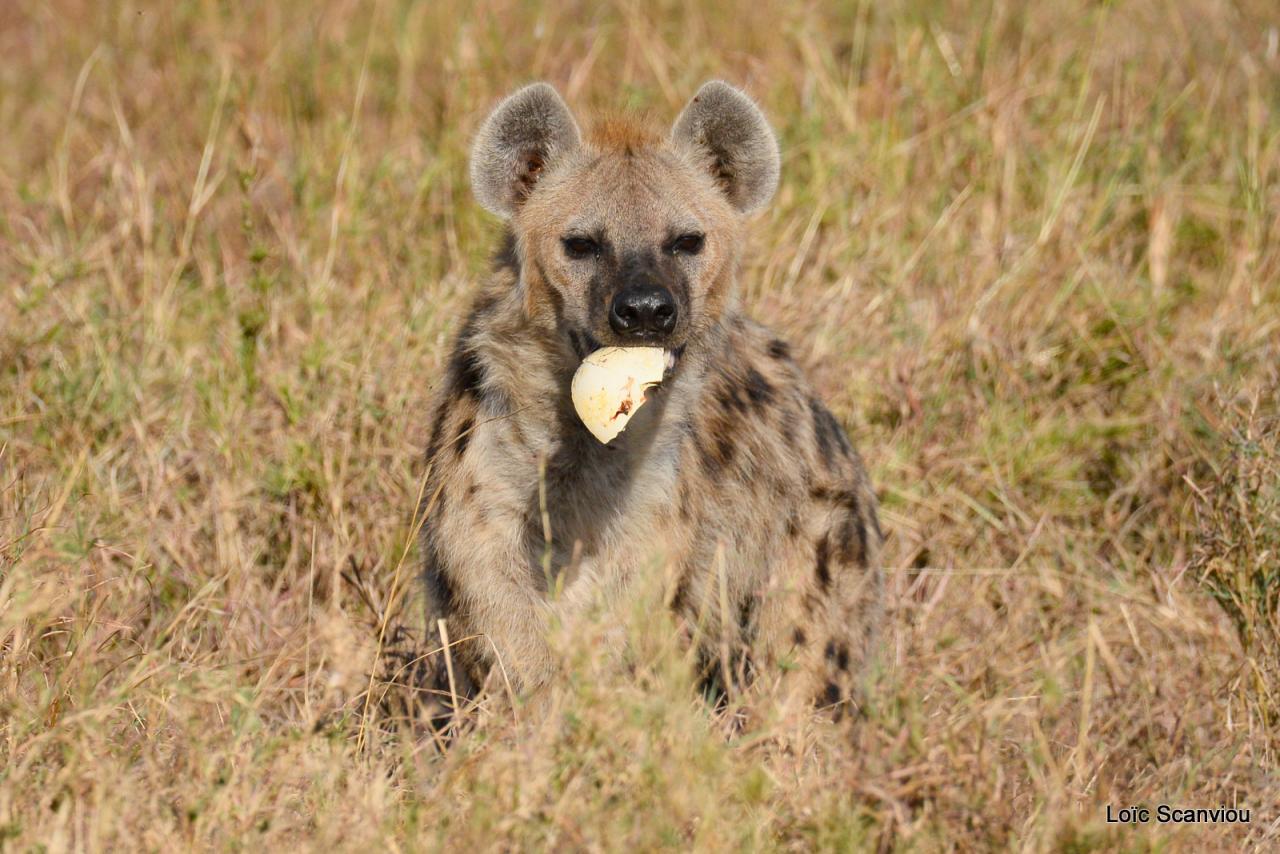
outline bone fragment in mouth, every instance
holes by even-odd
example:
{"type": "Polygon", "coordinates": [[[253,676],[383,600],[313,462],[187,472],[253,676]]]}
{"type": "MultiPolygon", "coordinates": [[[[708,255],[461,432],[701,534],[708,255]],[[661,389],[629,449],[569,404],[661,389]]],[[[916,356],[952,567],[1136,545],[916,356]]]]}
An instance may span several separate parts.
{"type": "Polygon", "coordinates": [[[674,354],[661,348],[643,347],[604,347],[587,356],[576,371],[571,384],[571,396],[578,415],[590,432],[601,442],[607,444],[623,431],[630,420],[647,399],[646,391],[661,383],[666,369],[674,366],[674,354]]]}

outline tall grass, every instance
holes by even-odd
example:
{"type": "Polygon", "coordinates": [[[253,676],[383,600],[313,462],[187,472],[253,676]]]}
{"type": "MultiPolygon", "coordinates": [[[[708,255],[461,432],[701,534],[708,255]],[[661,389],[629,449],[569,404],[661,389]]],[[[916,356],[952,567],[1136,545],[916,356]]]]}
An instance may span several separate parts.
{"type": "Polygon", "coordinates": [[[408,2],[142,3],[15,0],[0,8],[0,784],[0,848],[24,849],[653,847],[1107,850],[1268,848],[1280,839],[1276,568],[1280,561],[1277,360],[1280,356],[1280,18],[1271,0],[1070,2],[592,3],[408,2]],[[865,455],[882,498],[891,590],[881,663],[858,727],[845,734],[793,715],[735,730],[698,699],[669,623],[651,618],[660,578],[597,632],[626,628],[631,644],[623,661],[597,654],[597,636],[559,638],[571,670],[544,719],[491,700],[446,753],[416,725],[415,659],[423,653],[412,544],[428,393],[498,228],[473,203],[465,181],[467,139],[496,97],[531,78],[551,79],[580,110],[626,105],[668,118],[712,75],[743,83],[773,117],[785,154],[777,203],[757,220],[743,300],[786,334],[865,455]],[[1105,805],[1248,806],[1249,826],[1108,826],[1105,805]]]}

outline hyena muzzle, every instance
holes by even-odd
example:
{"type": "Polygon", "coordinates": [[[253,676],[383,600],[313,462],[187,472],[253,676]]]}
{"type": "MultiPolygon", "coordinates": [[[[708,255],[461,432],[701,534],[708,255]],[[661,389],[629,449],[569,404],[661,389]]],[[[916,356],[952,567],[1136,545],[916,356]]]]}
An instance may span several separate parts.
{"type": "Polygon", "coordinates": [[[558,669],[548,641],[549,621],[571,619],[601,597],[614,597],[663,560],[673,575],[668,602],[696,638],[709,682],[724,681],[725,640],[738,652],[731,669],[776,675],[797,695],[839,712],[850,700],[873,641],[882,590],[876,505],[863,465],[840,425],[807,384],[784,341],[743,315],[735,299],[746,217],[769,202],[778,183],[779,155],[773,132],[752,100],[724,82],[705,83],[663,138],[630,117],[597,121],[585,135],[556,91],[546,83],[527,86],[503,101],[482,125],[472,151],[471,182],[481,205],[509,222],[506,242],[459,333],[432,412],[421,537],[430,627],[446,620],[458,692],[471,695],[498,669],[527,693],[543,688],[558,669]],[[668,355],[665,381],[619,437],[603,446],[581,424],[570,401],[570,379],[586,354],[608,345],[663,347],[668,355]]]}

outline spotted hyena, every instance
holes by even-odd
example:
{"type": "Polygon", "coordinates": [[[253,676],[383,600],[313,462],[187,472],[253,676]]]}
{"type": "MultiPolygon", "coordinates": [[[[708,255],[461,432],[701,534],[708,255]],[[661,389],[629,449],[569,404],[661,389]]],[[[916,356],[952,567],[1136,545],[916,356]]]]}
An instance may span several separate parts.
{"type": "Polygon", "coordinates": [[[778,183],[779,155],[774,135],[755,103],[731,85],[711,81],[702,87],[664,137],[635,120],[614,118],[594,123],[585,134],[551,85],[531,84],[500,103],[482,126],[472,152],[471,180],[480,204],[509,223],[505,242],[457,337],[432,415],[421,539],[430,624],[442,617],[452,639],[456,686],[466,694],[481,687],[498,663],[520,691],[535,692],[551,680],[558,666],[547,639],[551,620],[570,620],[597,599],[615,597],[645,572],[670,571],[669,602],[698,643],[708,682],[723,685],[726,638],[744,672],[781,674],[797,695],[830,707],[846,703],[872,643],[882,585],[875,497],[861,462],[840,425],[807,384],[786,341],[744,315],[736,300],[746,217],[769,202],[778,183]],[[666,348],[669,368],[660,389],[615,440],[603,446],[581,424],[570,401],[570,380],[583,358],[598,347],[640,345],[666,348]]]}

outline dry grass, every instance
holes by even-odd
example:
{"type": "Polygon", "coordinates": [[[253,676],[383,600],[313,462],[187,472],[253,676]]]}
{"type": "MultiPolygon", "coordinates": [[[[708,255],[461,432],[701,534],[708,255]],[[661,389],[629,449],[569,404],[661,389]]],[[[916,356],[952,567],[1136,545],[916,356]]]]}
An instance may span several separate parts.
{"type": "Polygon", "coordinates": [[[1280,356],[1280,18],[1271,0],[1024,4],[1008,2],[547,4],[433,2],[220,4],[10,0],[0,8],[0,797],[0,848],[567,848],[1208,849],[1266,848],[1280,842],[1280,678],[1276,670],[1280,455],[1275,362],[1280,356]],[[492,100],[524,80],[550,78],[580,107],[631,104],[670,116],[706,76],[744,81],[776,121],[786,154],[779,200],[759,221],[745,300],[790,336],[872,466],[890,536],[891,612],[882,667],[852,740],[805,720],[775,720],[730,738],[693,695],[682,657],[661,621],[635,620],[628,673],[592,656],[590,639],[566,639],[576,663],[551,719],[534,726],[493,705],[445,756],[392,714],[411,695],[411,668],[388,685],[397,651],[413,648],[413,520],[427,397],[451,331],[497,232],[471,200],[464,180],[467,138],[492,100]],[[1104,806],[1160,802],[1251,807],[1249,826],[1106,826],[1104,806]]]}

